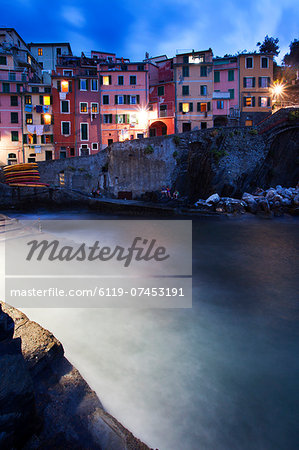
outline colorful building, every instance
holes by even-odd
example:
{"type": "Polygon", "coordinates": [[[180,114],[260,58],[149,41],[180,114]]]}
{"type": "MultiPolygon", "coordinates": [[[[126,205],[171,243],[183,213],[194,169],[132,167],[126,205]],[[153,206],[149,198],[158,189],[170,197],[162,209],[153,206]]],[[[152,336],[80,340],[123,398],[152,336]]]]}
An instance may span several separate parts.
{"type": "Polygon", "coordinates": [[[62,158],[76,156],[84,156],[95,153],[99,150],[100,133],[99,96],[99,81],[97,69],[97,62],[91,58],[87,58],[82,53],[81,57],[65,56],[59,57],[56,71],[52,73],[53,106],[54,122],[54,134],[55,158],[62,158]]]}
{"type": "Polygon", "coordinates": [[[148,109],[149,95],[149,64],[146,62],[131,62],[122,58],[115,58],[114,54],[108,61],[107,58],[98,59],[98,70],[100,77],[100,97],[101,119],[101,137],[100,135],[101,148],[111,145],[114,142],[143,138],[148,136],[148,121],[151,113],[148,109]]]}
{"type": "Polygon", "coordinates": [[[179,133],[193,130],[209,128],[213,126],[212,102],[213,92],[213,54],[211,49],[205,51],[191,52],[180,54],[173,58],[174,79],[175,87],[176,110],[175,125],[175,131],[179,133]]]}
{"type": "Polygon", "coordinates": [[[222,58],[213,58],[214,78],[213,105],[212,109],[213,113],[213,123],[215,127],[230,125],[230,126],[234,126],[238,125],[240,116],[239,103],[239,92],[238,57],[226,57],[222,58]]]}
{"type": "Polygon", "coordinates": [[[241,54],[238,56],[239,62],[239,84],[240,88],[239,93],[240,115],[240,125],[255,125],[272,113],[272,100],[270,91],[270,87],[273,81],[273,55],[269,54],[253,53],[249,53],[247,54],[241,54]]]}
{"type": "Polygon", "coordinates": [[[153,113],[153,118],[149,119],[149,136],[157,136],[173,134],[174,132],[175,104],[175,91],[173,65],[173,60],[166,57],[162,59],[156,58],[150,60],[151,62],[149,67],[150,75],[149,108],[153,113]]]}
{"type": "Polygon", "coordinates": [[[29,51],[25,43],[16,31],[12,28],[1,28],[0,31],[0,165],[14,164],[27,161],[23,141],[23,117],[24,113],[23,102],[23,97],[27,89],[27,82],[40,82],[41,69],[29,51]]]}

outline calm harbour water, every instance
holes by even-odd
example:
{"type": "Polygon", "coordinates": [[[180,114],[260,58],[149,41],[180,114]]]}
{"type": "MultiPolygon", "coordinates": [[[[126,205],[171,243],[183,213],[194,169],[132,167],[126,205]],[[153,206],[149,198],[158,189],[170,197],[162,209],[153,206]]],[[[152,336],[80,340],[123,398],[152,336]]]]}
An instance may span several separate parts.
{"type": "MultiPolygon", "coordinates": [[[[256,219],[199,218],[193,221],[193,308],[189,310],[32,309],[24,311],[28,316],[53,332],[64,345],[66,356],[78,369],[98,395],[106,409],[149,446],[161,450],[197,450],[248,449],[261,450],[296,449],[299,441],[299,312],[298,289],[298,220],[289,218],[270,220],[256,219]]],[[[36,214],[8,214],[17,218],[77,219],[79,213],[51,214],[40,211],[36,214]]],[[[114,217],[81,212],[80,219],[111,219],[114,217]]]]}

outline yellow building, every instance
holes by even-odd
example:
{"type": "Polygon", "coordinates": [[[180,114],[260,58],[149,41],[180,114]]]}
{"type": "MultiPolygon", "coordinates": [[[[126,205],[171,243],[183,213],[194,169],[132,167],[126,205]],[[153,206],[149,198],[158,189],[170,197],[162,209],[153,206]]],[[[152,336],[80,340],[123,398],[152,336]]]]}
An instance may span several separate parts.
{"type": "Polygon", "coordinates": [[[213,126],[212,100],[213,94],[213,54],[211,49],[207,50],[180,54],[173,58],[173,62],[175,89],[175,102],[176,106],[175,127],[175,131],[179,133],[193,130],[209,128],[213,126]]]}
{"type": "Polygon", "coordinates": [[[239,55],[239,87],[240,97],[239,101],[241,113],[240,116],[240,125],[246,125],[250,126],[255,125],[272,113],[272,101],[270,87],[273,82],[273,55],[269,54],[253,53],[239,55]]]}

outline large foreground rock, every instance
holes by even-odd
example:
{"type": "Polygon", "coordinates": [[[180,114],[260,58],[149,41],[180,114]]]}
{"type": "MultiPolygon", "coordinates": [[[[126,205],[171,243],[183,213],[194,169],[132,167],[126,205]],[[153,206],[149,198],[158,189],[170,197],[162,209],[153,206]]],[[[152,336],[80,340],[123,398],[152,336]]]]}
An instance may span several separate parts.
{"type": "MultiPolygon", "coordinates": [[[[22,350],[19,354],[23,361],[23,367],[20,360],[13,360],[8,357],[5,361],[5,373],[1,362],[1,373],[5,383],[1,383],[0,400],[7,399],[13,390],[15,400],[19,391],[23,402],[28,411],[28,415],[21,413],[22,426],[28,426],[27,438],[30,437],[26,444],[21,446],[26,450],[39,449],[73,450],[80,449],[127,450],[126,449],[146,450],[150,448],[136,438],[112,416],[106,412],[96,394],[90,388],[78,371],[68,361],[64,356],[62,344],[49,332],[36,323],[31,321],[21,312],[2,302],[3,310],[13,318],[15,325],[14,338],[22,341],[22,350]],[[14,375],[13,370],[18,363],[22,370],[14,375]],[[10,378],[14,383],[9,383],[10,378]]],[[[15,425],[14,421],[2,420],[0,415],[0,440],[5,427],[12,433],[15,425]]],[[[12,401],[12,409],[16,403],[12,401]]]]}

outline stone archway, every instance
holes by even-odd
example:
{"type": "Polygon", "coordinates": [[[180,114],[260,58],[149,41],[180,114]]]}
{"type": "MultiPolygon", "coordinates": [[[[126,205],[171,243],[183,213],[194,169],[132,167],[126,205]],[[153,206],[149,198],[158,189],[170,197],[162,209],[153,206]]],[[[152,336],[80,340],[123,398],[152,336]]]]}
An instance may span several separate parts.
{"type": "Polygon", "coordinates": [[[149,133],[150,137],[158,136],[167,135],[167,126],[164,122],[160,121],[157,121],[152,123],[149,129],[149,133]]]}

